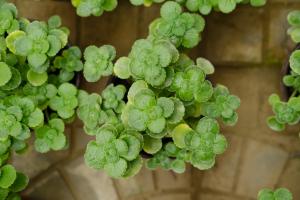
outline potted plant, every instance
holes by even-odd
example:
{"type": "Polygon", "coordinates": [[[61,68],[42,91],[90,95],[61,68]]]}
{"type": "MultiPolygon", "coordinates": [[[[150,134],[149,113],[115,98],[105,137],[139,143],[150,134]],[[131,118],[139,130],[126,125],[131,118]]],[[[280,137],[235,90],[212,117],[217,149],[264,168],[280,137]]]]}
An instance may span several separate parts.
{"type": "MultiPolygon", "coordinates": [[[[262,6],[266,4],[267,0],[214,0],[210,1],[200,0],[177,0],[173,2],[180,3],[183,7],[184,5],[189,12],[199,12],[203,15],[211,14],[212,10],[219,11],[226,14],[231,12],[236,9],[238,4],[250,4],[251,6],[258,7],[262,6]]],[[[77,14],[82,17],[87,17],[92,15],[94,16],[98,16],[102,15],[104,11],[111,11],[116,8],[118,3],[117,0],[71,0],[72,4],[76,9],[77,14]]],[[[162,3],[166,0],[129,0],[133,5],[138,6],[143,5],[148,7],[155,3],[162,3]]]]}
{"type": "MultiPolygon", "coordinates": [[[[179,3],[172,1],[164,3],[161,8],[161,16],[150,24],[148,37],[135,42],[128,56],[116,59],[116,49],[112,45],[88,46],[83,52],[77,47],[68,45],[69,30],[61,25],[59,16],[53,16],[46,22],[18,18],[16,6],[1,0],[0,7],[0,157],[1,164],[0,171],[0,199],[11,199],[20,198],[17,193],[24,189],[28,183],[28,177],[16,171],[12,165],[8,164],[10,156],[13,152],[20,153],[25,152],[27,145],[27,139],[34,135],[34,146],[37,151],[43,153],[60,150],[68,147],[68,141],[64,132],[66,124],[71,123],[77,115],[84,123],[84,129],[87,134],[95,136],[94,140],[90,141],[86,149],[85,158],[87,165],[93,168],[105,170],[112,178],[126,178],[138,174],[144,160],[149,169],[161,168],[183,174],[187,162],[201,170],[207,170],[214,166],[216,156],[223,153],[228,145],[225,136],[220,133],[219,120],[227,125],[234,126],[238,119],[236,110],[240,104],[239,98],[231,94],[225,86],[212,83],[206,77],[214,72],[214,66],[206,58],[199,58],[194,61],[183,52],[196,46],[201,41],[201,33],[205,26],[205,21],[199,14],[185,12],[179,3]],[[100,93],[91,93],[78,89],[80,74],[89,82],[96,82],[105,76],[115,76],[111,83],[100,93]]],[[[114,0],[101,1],[97,5],[87,1],[73,0],[72,2],[81,16],[99,15],[104,11],[111,11],[118,3],[114,0]]]]}
{"type": "MultiPolygon", "coordinates": [[[[278,94],[272,94],[269,99],[269,102],[273,109],[274,115],[268,118],[267,122],[269,127],[273,130],[277,131],[281,131],[285,129],[286,124],[293,125],[299,123],[300,117],[300,108],[299,85],[300,75],[299,77],[300,69],[299,60],[300,52],[298,44],[289,57],[288,61],[284,64],[283,71],[284,75],[283,80],[283,85],[282,89],[283,93],[284,101],[281,101],[278,94]]],[[[299,29],[300,11],[294,11],[289,13],[288,17],[288,21],[291,26],[287,32],[295,43],[299,43],[300,39],[298,35],[299,29]]]]}

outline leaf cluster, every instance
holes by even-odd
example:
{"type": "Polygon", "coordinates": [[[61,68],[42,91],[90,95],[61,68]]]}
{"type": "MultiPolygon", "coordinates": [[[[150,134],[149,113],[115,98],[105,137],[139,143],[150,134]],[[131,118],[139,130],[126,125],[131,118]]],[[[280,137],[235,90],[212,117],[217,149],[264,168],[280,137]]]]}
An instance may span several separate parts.
{"type": "Polygon", "coordinates": [[[35,135],[36,140],[35,140],[34,144],[36,151],[40,152],[41,153],[45,153],[51,150],[55,150],[56,151],[61,150],[66,147],[66,137],[64,133],[65,127],[64,121],[58,118],[54,118],[50,120],[49,120],[48,124],[40,127],[35,130],[35,135]]]}
{"type": "Polygon", "coordinates": [[[14,31],[19,29],[19,23],[17,19],[16,20],[18,12],[17,9],[14,4],[10,3],[6,3],[2,2],[0,5],[0,34],[1,36],[7,33],[10,33],[14,31]]]}
{"type": "Polygon", "coordinates": [[[73,6],[76,7],[76,11],[79,16],[83,17],[87,17],[92,15],[95,16],[100,16],[102,15],[104,11],[110,11],[114,10],[117,6],[118,2],[117,0],[71,0],[73,6]]]}
{"type": "Polygon", "coordinates": [[[289,34],[291,38],[295,43],[299,43],[300,41],[300,11],[298,10],[294,10],[296,11],[291,11],[288,15],[287,19],[290,26],[287,33],[289,34]]]}
{"type": "Polygon", "coordinates": [[[210,0],[206,1],[200,0],[186,0],[185,5],[188,10],[192,12],[199,12],[204,15],[208,15],[209,14],[214,10],[219,11],[223,13],[230,13],[235,10],[238,4],[242,4],[249,3],[251,6],[258,7],[262,6],[266,4],[267,0],[210,0]]]}
{"type": "Polygon", "coordinates": [[[63,83],[58,87],[57,91],[57,95],[50,99],[49,103],[49,107],[53,110],[57,112],[58,116],[62,118],[63,119],[68,119],[74,117],[75,111],[78,105],[78,101],[77,96],[78,91],[76,87],[73,84],[69,83],[63,83]]]}
{"type": "Polygon", "coordinates": [[[173,74],[173,70],[169,66],[176,62],[179,57],[179,53],[173,44],[166,40],[158,40],[142,39],[138,39],[134,44],[128,57],[122,57],[118,59],[114,66],[114,72],[119,78],[123,79],[127,79],[132,76],[136,80],[145,80],[149,84],[155,87],[165,87],[170,82],[169,80],[173,74]]]}
{"type": "Polygon", "coordinates": [[[63,51],[61,56],[56,56],[54,62],[54,67],[60,70],[58,78],[61,83],[67,82],[71,81],[74,77],[76,72],[79,72],[83,70],[83,63],[81,59],[82,55],[81,51],[78,46],[73,46],[63,51]]]}
{"type": "Polygon", "coordinates": [[[204,30],[205,24],[204,18],[197,14],[192,14],[187,12],[183,12],[182,7],[177,3],[173,1],[168,1],[162,5],[160,12],[161,18],[154,20],[151,24],[149,28],[150,38],[161,39],[166,39],[172,42],[177,48],[179,47],[192,48],[196,46],[200,42],[201,38],[200,33],[204,30]]]}
{"type": "Polygon", "coordinates": [[[128,93],[128,101],[122,113],[122,122],[132,128],[138,131],[146,131],[147,134],[154,138],[162,138],[167,135],[167,128],[168,124],[174,124],[179,122],[183,119],[185,108],[182,102],[178,99],[174,97],[161,97],[157,98],[152,90],[148,88],[148,85],[143,81],[138,81],[133,83],[128,93]]]}
{"type": "Polygon", "coordinates": [[[104,169],[110,176],[115,178],[128,177],[135,175],[139,171],[142,166],[142,160],[139,154],[142,148],[143,144],[143,138],[141,134],[135,131],[128,129],[124,129],[121,124],[118,126],[107,124],[97,130],[96,135],[96,140],[90,141],[87,147],[85,155],[84,155],[86,163],[91,167],[97,169],[104,169]]]}
{"type": "Polygon", "coordinates": [[[110,45],[104,45],[98,48],[98,47],[92,45],[87,47],[84,52],[84,58],[85,60],[84,65],[83,72],[85,79],[89,82],[95,82],[99,80],[102,76],[108,76],[112,74],[113,68],[113,64],[112,62],[116,56],[116,51],[114,47],[110,45]]]}
{"type": "Polygon", "coordinates": [[[270,189],[262,189],[258,194],[258,200],[292,200],[293,198],[292,194],[291,193],[288,189],[284,188],[279,188],[274,191],[270,189]]]}
{"type": "MultiPolygon", "coordinates": [[[[249,4],[254,7],[258,7],[263,6],[266,4],[267,0],[173,0],[173,2],[176,2],[186,7],[188,11],[193,12],[199,12],[203,15],[207,15],[214,11],[220,12],[228,14],[236,9],[237,5],[242,4],[249,4]]],[[[143,5],[147,7],[152,5],[154,3],[162,3],[166,1],[167,0],[130,0],[130,2],[134,5],[138,6],[143,5]]]]}
{"type": "Polygon", "coordinates": [[[92,135],[96,135],[95,131],[103,125],[106,124],[119,124],[120,119],[119,115],[122,111],[126,103],[123,100],[126,90],[125,85],[115,85],[111,84],[104,90],[103,90],[101,95],[96,93],[89,94],[83,90],[79,90],[78,95],[78,101],[77,116],[83,121],[84,125],[84,129],[87,134],[92,135]]]}
{"type": "Polygon", "coordinates": [[[285,125],[287,124],[292,125],[299,123],[300,119],[300,97],[292,97],[286,102],[281,101],[279,96],[276,94],[272,94],[269,98],[269,102],[272,107],[274,114],[274,116],[269,117],[267,121],[270,128],[276,131],[281,131],[285,129],[285,125]]]}
{"type": "Polygon", "coordinates": [[[68,41],[69,30],[61,26],[61,20],[59,16],[54,16],[49,19],[47,23],[39,21],[30,22],[27,20],[23,20],[19,30],[16,30],[10,33],[6,38],[6,43],[9,50],[14,54],[20,56],[25,57],[28,63],[30,69],[28,73],[28,77],[31,82],[35,85],[35,81],[40,81],[40,79],[45,79],[47,69],[50,67],[50,59],[57,55],[59,51],[65,47],[68,41]]]}
{"type": "Polygon", "coordinates": [[[20,200],[21,198],[17,193],[25,189],[28,184],[29,180],[27,176],[22,173],[16,171],[16,170],[12,165],[8,164],[4,165],[0,168],[0,199],[3,200],[20,200]]]}

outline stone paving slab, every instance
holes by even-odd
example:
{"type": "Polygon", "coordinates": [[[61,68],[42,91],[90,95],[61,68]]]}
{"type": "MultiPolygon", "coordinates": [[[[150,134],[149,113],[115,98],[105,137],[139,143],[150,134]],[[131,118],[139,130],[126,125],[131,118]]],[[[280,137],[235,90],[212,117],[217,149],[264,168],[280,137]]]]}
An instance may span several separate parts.
{"type": "Polygon", "coordinates": [[[70,191],[63,180],[62,179],[60,175],[57,171],[53,171],[53,172],[47,174],[47,176],[45,177],[39,182],[29,188],[24,195],[25,199],[32,200],[75,200],[72,195],[70,191]]]}
{"type": "Polygon", "coordinates": [[[186,193],[180,194],[182,193],[173,193],[169,194],[159,194],[156,196],[149,197],[147,200],[191,200],[191,194],[186,193]]]}
{"type": "Polygon", "coordinates": [[[236,189],[236,193],[240,195],[255,198],[259,190],[266,187],[273,188],[275,185],[283,170],[288,158],[288,154],[284,151],[277,147],[276,147],[256,141],[248,140],[248,144],[244,145],[245,150],[240,167],[240,173],[237,180],[238,180],[236,189]]]}
{"type": "Polygon", "coordinates": [[[137,37],[138,8],[133,6],[127,1],[119,1],[119,5],[115,11],[111,12],[106,12],[100,17],[96,17],[80,18],[80,34],[81,32],[80,38],[81,46],[84,47],[92,44],[98,46],[106,44],[110,44],[117,48],[117,57],[127,55],[133,43],[137,37]]]}
{"type": "Polygon", "coordinates": [[[184,189],[191,189],[191,166],[187,165],[187,169],[185,173],[181,174],[177,174],[171,171],[167,171],[160,169],[155,170],[154,173],[156,183],[159,190],[165,190],[184,189]]]}
{"type": "Polygon", "coordinates": [[[278,186],[282,187],[286,187],[289,188],[292,193],[295,200],[300,199],[299,181],[300,179],[300,161],[299,157],[297,158],[296,158],[289,160],[288,164],[283,173],[280,179],[278,186]]]}
{"type": "Polygon", "coordinates": [[[259,63],[262,59],[262,49],[263,29],[262,18],[263,10],[255,8],[243,7],[241,6],[239,9],[230,14],[226,15],[219,13],[214,13],[209,16],[207,20],[204,34],[203,39],[206,41],[202,43],[205,45],[206,51],[205,56],[214,63],[231,62],[242,62],[259,63]]]}
{"type": "Polygon", "coordinates": [[[153,178],[153,172],[143,167],[141,171],[134,177],[128,179],[116,180],[116,187],[123,198],[126,198],[140,194],[146,193],[150,193],[155,191],[154,179],[153,178]]]}
{"type": "Polygon", "coordinates": [[[103,171],[97,171],[86,166],[82,157],[80,157],[70,163],[64,167],[65,176],[72,190],[78,199],[87,200],[119,200],[118,195],[113,183],[113,180],[106,175],[103,171]]]}

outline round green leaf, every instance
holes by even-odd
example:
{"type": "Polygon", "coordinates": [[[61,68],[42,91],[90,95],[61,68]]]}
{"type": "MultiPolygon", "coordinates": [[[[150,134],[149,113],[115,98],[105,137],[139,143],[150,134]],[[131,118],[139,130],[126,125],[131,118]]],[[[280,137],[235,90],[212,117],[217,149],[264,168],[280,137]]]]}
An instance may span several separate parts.
{"type": "Polygon", "coordinates": [[[141,169],[143,165],[143,159],[139,156],[138,158],[130,162],[128,162],[128,165],[127,170],[123,176],[121,177],[127,178],[135,176],[141,169]]]}
{"type": "Polygon", "coordinates": [[[66,145],[66,137],[63,133],[59,132],[58,132],[57,136],[54,138],[53,139],[51,145],[50,144],[51,149],[52,149],[56,151],[63,149],[66,145]]]}
{"type": "Polygon", "coordinates": [[[28,126],[32,128],[34,128],[42,124],[43,124],[44,120],[44,116],[42,111],[38,108],[36,108],[30,115],[28,118],[28,126]]]}
{"type": "Polygon", "coordinates": [[[0,62],[0,86],[2,86],[9,82],[9,81],[12,77],[12,73],[10,68],[6,63],[2,62],[0,62]]]}
{"type": "Polygon", "coordinates": [[[17,176],[15,182],[11,185],[10,190],[14,192],[19,192],[25,189],[27,186],[29,182],[29,178],[25,175],[22,173],[17,172],[17,176]]]}
{"type": "Polygon", "coordinates": [[[180,4],[177,3],[172,1],[167,1],[169,2],[164,3],[162,7],[161,8],[160,13],[162,17],[168,20],[170,20],[174,19],[180,15],[182,11],[182,9],[180,5],[180,4]]]}
{"type": "Polygon", "coordinates": [[[114,72],[116,75],[118,77],[122,79],[128,79],[130,76],[131,75],[129,66],[130,64],[130,59],[127,57],[122,57],[120,58],[116,61],[116,62],[114,66],[114,72]]]}
{"type": "Polygon", "coordinates": [[[300,74],[300,50],[295,50],[297,51],[294,51],[291,55],[289,60],[291,69],[295,72],[295,73],[300,74]]]}
{"type": "Polygon", "coordinates": [[[276,200],[274,196],[274,194],[272,190],[268,189],[263,189],[259,191],[258,196],[258,200],[276,200]]]}
{"type": "Polygon", "coordinates": [[[157,104],[163,109],[164,117],[166,118],[170,117],[173,113],[174,111],[175,103],[169,98],[164,97],[160,97],[157,101],[157,104]]]}
{"type": "Polygon", "coordinates": [[[151,137],[147,135],[142,136],[144,137],[144,143],[143,150],[148,153],[150,154],[154,154],[158,152],[162,147],[162,140],[160,139],[156,139],[151,137]]]}
{"type": "Polygon", "coordinates": [[[9,187],[15,182],[17,175],[15,168],[11,165],[8,164],[6,165],[1,168],[0,181],[0,187],[3,188],[7,188],[9,187]]]}
{"type": "Polygon", "coordinates": [[[16,31],[15,31],[9,34],[6,38],[6,44],[8,48],[11,52],[15,54],[16,52],[15,43],[17,40],[18,39],[23,37],[27,35],[26,34],[24,31],[20,31],[18,30],[16,31]]]}
{"type": "Polygon", "coordinates": [[[291,193],[288,189],[282,188],[277,189],[274,193],[275,199],[278,200],[292,200],[293,198],[293,197],[291,193]]]}
{"type": "Polygon", "coordinates": [[[165,129],[166,125],[166,120],[164,118],[160,118],[152,121],[148,124],[148,128],[151,132],[156,133],[160,133],[165,129]]]}
{"type": "Polygon", "coordinates": [[[179,99],[172,97],[170,98],[173,100],[174,104],[174,111],[170,117],[168,117],[168,123],[175,124],[181,121],[183,118],[185,114],[185,109],[184,105],[179,99]]]}
{"type": "Polygon", "coordinates": [[[285,129],[285,125],[277,121],[276,117],[269,117],[267,121],[268,126],[273,130],[276,131],[283,131],[285,129]]]}
{"type": "Polygon", "coordinates": [[[186,147],[185,138],[191,131],[194,131],[186,124],[179,124],[179,125],[175,127],[171,133],[171,135],[173,139],[175,145],[180,148],[184,148],[186,147]]]}
{"type": "Polygon", "coordinates": [[[224,135],[222,135],[218,134],[215,139],[213,149],[214,149],[214,153],[216,154],[220,154],[224,153],[228,146],[228,143],[224,135]]]}
{"type": "Polygon", "coordinates": [[[48,79],[48,75],[47,72],[41,73],[37,73],[31,70],[30,69],[27,73],[27,78],[30,83],[34,86],[40,86],[44,84],[47,80],[48,79]]]}
{"type": "Polygon", "coordinates": [[[128,166],[126,161],[123,159],[121,159],[115,163],[109,163],[104,166],[105,171],[109,174],[108,175],[114,178],[119,178],[123,176],[126,172],[128,166]]]}
{"type": "Polygon", "coordinates": [[[182,174],[180,173],[184,173],[186,168],[185,163],[183,160],[179,160],[177,159],[173,161],[172,160],[171,166],[172,170],[177,173],[182,174]]]}
{"type": "Polygon", "coordinates": [[[202,57],[198,58],[197,58],[196,62],[197,66],[201,68],[205,73],[206,74],[213,74],[215,70],[214,67],[210,61],[204,58],[200,58],[202,57]]]}

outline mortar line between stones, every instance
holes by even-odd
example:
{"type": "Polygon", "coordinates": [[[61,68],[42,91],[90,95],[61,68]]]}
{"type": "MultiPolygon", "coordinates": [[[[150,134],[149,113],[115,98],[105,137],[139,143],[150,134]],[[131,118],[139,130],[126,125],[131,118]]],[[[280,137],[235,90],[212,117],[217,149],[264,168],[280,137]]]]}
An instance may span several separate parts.
{"type": "Polygon", "coordinates": [[[31,179],[30,181],[32,186],[33,186],[37,183],[42,179],[48,175],[52,172],[58,169],[59,166],[63,166],[69,162],[73,160],[78,158],[84,154],[84,152],[83,151],[79,151],[76,155],[70,155],[65,158],[58,161],[49,166],[48,168],[44,170],[36,176],[31,179]]]}
{"type": "Polygon", "coordinates": [[[152,174],[153,179],[154,187],[157,191],[160,191],[160,188],[158,186],[158,182],[157,184],[158,180],[157,175],[154,170],[152,174]]]}
{"type": "Polygon", "coordinates": [[[111,178],[113,186],[115,189],[118,200],[122,200],[122,197],[117,185],[116,180],[112,178],[112,180],[111,178]]]}
{"type": "Polygon", "coordinates": [[[262,20],[263,20],[262,25],[262,35],[263,33],[262,40],[261,53],[262,58],[262,62],[265,62],[263,61],[267,60],[267,56],[269,40],[270,24],[270,7],[272,6],[267,5],[266,8],[263,9],[263,13],[262,20]]]}
{"type": "Polygon", "coordinates": [[[231,61],[225,61],[221,62],[213,62],[215,66],[219,67],[234,68],[239,68],[239,69],[248,67],[255,68],[272,67],[281,67],[282,65],[282,63],[265,63],[249,62],[231,61]]]}
{"type": "Polygon", "coordinates": [[[278,179],[275,184],[274,187],[277,188],[280,186],[280,183],[282,179],[284,173],[288,167],[291,161],[291,159],[289,156],[285,163],[279,176],[278,179]]]}
{"type": "Polygon", "coordinates": [[[223,197],[233,197],[234,199],[235,200],[239,199],[240,200],[240,199],[247,200],[253,200],[253,198],[252,197],[248,197],[246,196],[240,195],[230,192],[225,192],[217,190],[215,190],[208,188],[203,188],[200,190],[201,194],[214,194],[219,195],[223,197]]]}
{"type": "MultiPolygon", "coordinates": [[[[267,144],[271,146],[276,147],[284,151],[286,151],[290,153],[291,152],[295,150],[296,149],[288,148],[290,146],[282,145],[283,144],[276,142],[278,141],[271,141],[265,138],[258,138],[258,135],[236,135],[236,136],[241,138],[244,139],[244,138],[248,140],[250,139],[257,142],[267,144]]],[[[289,137],[294,137],[292,136],[286,136],[289,137]]]]}
{"type": "Polygon", "coordinates": [[[63,169],[58,168],[57,171],[59,174],[61,178],[65,184],[68,189],[74,200],[80,200],[79,197],[78,199],[75,191],[72,186],[69,182],[67,176],[65,174],[63,169]]]}
{"type": "Polygon", "coordinates": [[[155,175],[154,176],[154,171],[151,170],[151,175],[153,182],[154,190],[158,190],[158,186],[155,175]]]}
{"type": "Polygon", "coordinates": [[[201,173],[200,179],[195,180],[195,179],[192,178],[191,180],[192,182],[192,188],[194,189],[192,195],[192,199],[197,200],[197,198],[199,191],[198,192],[197,188],[195,184],[195,182],[199,182],[200,184],[199,188],[200,188],[201,191],[203,180],[203,178],[204,172],[200,171],[197,170],[199,169],[192,167],[192,171],[191,169],[192,174],[191,174],[193,178],[193,174],[196,173],[201,173]]]}
{"type": "Polygon", "coordinates": [[[241,138],[242,142],[241,143],[243,148],[241,148],[241,151],[238,159],[239,161],[237,167],[237,169],[236,173],[234,177],[233,186],[231,190],[235,195],[238,185],[238,178],[240,177],[241,173],[242,169],[241,171],[242,165],[243,165],[245,161],[244,156],[247,146],[248,146],[247,141],[245,138],[241,138]]]}
{"type": "Polygon", "coordinates": [[[78,135],[74,135],[75,131],[74,130],[74,125],[73,124],[69,127],[71,127],[70,133],[71,131],[70,136],[70,154],[73,155],[74,153],[74,148],[75,150],[74,146],[76,138],[74,138],[78,135]]]}

